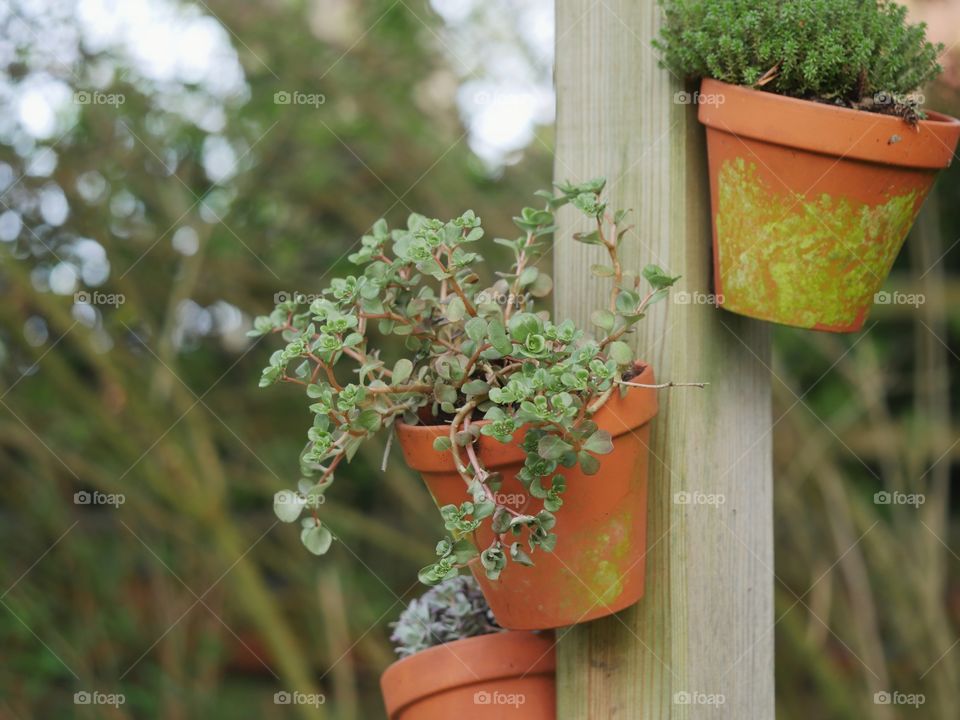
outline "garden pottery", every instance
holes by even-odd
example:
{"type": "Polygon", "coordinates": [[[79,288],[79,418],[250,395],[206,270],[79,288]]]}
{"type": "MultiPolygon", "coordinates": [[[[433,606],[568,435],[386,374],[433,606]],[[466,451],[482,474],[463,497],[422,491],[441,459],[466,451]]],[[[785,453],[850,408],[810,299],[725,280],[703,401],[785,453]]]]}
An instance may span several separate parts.
{"type": "MultiPolygon", "coordinates": [[[[580,469],[557,469],[568,481],[561,508],[556,512],[558,540],[554,551],[533,553],[533,568],[511,562],[496,581],[488,579],[476,560],[470,565],[499,624],[510,629],[539,629],[566,626],[609,615],[636,602],[643,595],[646,545],[646,525],[649,424],[658,409],[655,389],[630,387],[623,396],[618,389],[592,419],[613,437],[613,451],[602,457],[598,474],[585,476],[580,469]]],[[[398,425],[397,433],[407,464],[420,472],[438,507],[471,499],[448,451],[434,451],[433,440],[448,433],[448,425],[398,425]]],[[[525,431],[522,427],[509,445],[482,434],[476,443],[478,457],[488,470],[501,473],[503,480],[498,500],[521,513],[535,515],[542,507],[542,501],[532,497],[516,478],[526,455],[519,446],[525,431]]],[[[476,531],[481,549],[493,540],[489,520],[476,531]]],[[[646,366],[630,381],[647,385],[655,383],[651,367],[646,366]]]]}
{"type": "Polygon", "coordinates": [[[960,121],[933,111],[913,126],[898,116],[854,110],[705,79],[701,85],[699,119],[707,128],[713,228],[715,292],[718,304],[731,312],[793,326],[837,332],[854,332],[861,328],[939,171],[950,165],[960,134],[960,121]]]}
{"type": "Polygon", "coordinates": [[[555,642],[552,633],[502,632],[463,639],[429,648],[393,663],[381,676],[381,688],[389,720],[505,720],[511,718],[519,720],[553,720],[556,716],[555,681],[555,642]]]}

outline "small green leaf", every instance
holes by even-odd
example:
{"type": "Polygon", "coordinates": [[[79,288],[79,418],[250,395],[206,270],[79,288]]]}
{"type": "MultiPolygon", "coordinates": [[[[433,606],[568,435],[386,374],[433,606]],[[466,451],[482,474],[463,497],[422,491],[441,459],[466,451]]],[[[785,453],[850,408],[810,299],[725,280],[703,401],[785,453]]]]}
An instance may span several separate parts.
{"type": "Polygon", "coordinates": [[[453,548],[453,554],[457,563],[464,564],[468,562],[472,559],[478,556],[479,552],[472,542],[468,538],[463,538],[454,543],[453,548]]]}
{"type": "Polygon", "coordinates": [[[547,434],[540,438],[537,447],[537,452],[540,457],[549,460],[555,460],[559,458],[566,452],[570,450],[572,446],[556,435],[547,434]]]}
{"type": "Polygon", "coordinates": [[[449,451],[452,446],[451,442],[448,436],[439,436],[434,439],[433,444],[433,449],[439,452],[449,451]]]}
{"type": "Polygon", "coordinates": [[[539,298],[547,296],[553,290],[553,282],[550,276],[541,272],[527,290],[534,297],[539,298]]]}
{"type": "Polygon", "coordinates": [[[599,233],[597,230],[587,233],[573,233],[573,240],[590,245],[599,245],[603,243],[600,237],[599,233]]]}
{"type": "Polygon", "coordinates": [[[463,302],[459,296],[454,296],[449,301],[445,313],[448,320],[455,323],[460,322],[466,316],[466,308],[463,302]]]}
{"type": "Polygon", "coordinates": [[[513,349],[513,344],[507,334],[503,324],[499,319],[492,319],[488,325],[488,337],[491,344],[500,354],[505,356],[511,353],[513,349]]]}
{"type": "Polygon", "coordinates": [[[521,286],[526,287],[535,281],[539,274],[539,270],[535,267],[526,267],[519,277],[519,282],[521,286]]]}
{"type": "Polygon", "coordinates": [[[435,383],[434,391],[436,398],[442,403],[455,403],[457,398],[457,391],[453,386],[441,383],[435,383]]]}
{"type": "Polygon", "coordinates": [[[608,332],[613,329],[615,322],[615,316],[609,310],[596,310],[591,315],[591,322],[596,326],[608,332]]]}
{"type": "Polygon", "coordinates": [[[404,358],[397,361],[393,368],[391,380],[392,384],[395,385],[401,384],[407,381],[411,375],[413,368],[413,363],[408,359],[404,358]]]}
{"type": "Polygon", "coordinates": [[[276,493],[274,497],[274,511],[279,520],[283,522],[290,523],[295,522],[299,517],[306,503],[306,499],[297,493],[289,490],[283,490],[276,493]]]}
{"type": "Polygon", "coordinates": [[[641,301],[639,295],[631,290],[622,290],[617,296],[615,305],[618,312],[624,315],[632,315],[636,313],[641,301]]]}
{"type": "Polygon", "coordinates": [[[609,454],[613,449],[613,445],[611,436],[609,432],[604,430],[596,430],[587,440],[583,445],[583,449],[595,454],[609,454]]]}
{"type": "Polygon", "coordinates": [[[492,515],[497,507],[491,500],[486,499],[474,504],[473,520],[482,520],[492,515]]]}
{"type": "Polygon", "coordinates": [[[556,518],[552,513],[546,510],[541,510],[536,517],[537,524],[544,530],[549,531],[556,525],[556,518]]]}
{"type": "Polygon", "coordinates": [[[381,422],[380,414],[374,409],[368,408],[360,412],[356,421],[358,425],[369,432],[375,432],[380,428],[381,422]]]}
{"type": "Polygon", "coordinates": [[[312,527],[304,528],[301,532],[301,540],[304,546],[312,553],[319,556],[325,554],[329,549],[332,543],[333,537],[330,531],[323,525],[318,524],[312,527]]]}
{"type": "Polygon", "coordinates": [[[629,365],[633,360],[633,352],[627,343],[620,341],[616,341],[610,344],[608,351],[609,357],[619,365],[629,365]]]}
{"type": "Polygon", "coordinates": [[[487,324],[481,317],[473,317],[465,323],[464,329],[468,337],[476,343],[481,343],[486,335],[487,329],[487,324]]]}
{"type": "Polygon", "coordinates": [[[600,462],[597,458],[582,450],[577,456],[580,464],[581,469],[585,475],[595,475],[599,470],[600,466],[600,462]]]}
{"type": "Polygon", "coordinates": [[[666,272],[656,265],[651,264],[646,266],[642,272],[643,277],[657,290],[669,287],[677,282],[681,276],[669,276],[666,272]]]}
{"type": "Polygon", "coordinates": [[[464,384],[461,388],[464,394],[469,396],[480,395],[484,395],[490,390],[490,385],[484,381],[480,380],[474,380],[464,384]]]}
{"type": "Polygon", "coordinates": [[[496,534],[501,534],[506,532],[510,529],[511,516],[508,510],[503,507],[497,507],[494,513],[491,524],[491,530],[496,534]]]}
{"type": "Polygon", "coordinates": [[[546,552],[553,552],[556,546],[558,536],[554,533],[549,533],[539,541],[539,547],[546,552]]]}
{"type": "Polygon", "coordinates": [[[533,566],[534,564],[531,558],[525,551],[520,542],[513,542],[510,547],[510,553],[511,559],[521,565],[528,566],[533,566]]]}
{"type": "Polygon", "coordinates": [[[542,322],[537,316],[531,313],[519,313],[512,316],[509,321],[509,329],[512,340],[523,343],[529,335],[538,334],[542,331],[542,322]]]}
{"type": "Polygon", "coordinates": [[[481,564],[485,570],[487,578],[491,580],[497,580],[499,576],[506,564],[506,558],[501,548],[498,544],[483,551],[480,556],[481,564]]]}
{"type": "Polygon", "coordinates": [[[456,577],[459,573],[458,569],[447,562],[448,558],[444,558],[439,562],[421,569],[418,573],[418,578],[421,583],[431,586],[449,578],[456,577]]]}

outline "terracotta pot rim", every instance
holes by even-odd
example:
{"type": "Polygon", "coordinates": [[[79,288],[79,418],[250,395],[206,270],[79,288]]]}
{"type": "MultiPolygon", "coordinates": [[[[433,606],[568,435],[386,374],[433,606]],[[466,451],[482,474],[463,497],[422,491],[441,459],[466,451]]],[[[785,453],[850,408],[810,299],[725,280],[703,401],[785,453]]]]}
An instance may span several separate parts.
{"type": "Polygon", "coordinates": [[[700,122],[717,131],[841,158],[927,169],[939,169],[950,166],[960,127],[960,120],[942,113],[927,111],[928,119],[920,121],[914,130],[899,117],[819,103],[706,78],[701,83],[701,96],[724,96],[726,100],[723,104],[700,102],[698,113],[700,122]]]}
{"type": "MultiPolygon", "coordinates": [[[[614,438],[633,431],[649,422],[658,412],[656,389],[631,387],[627,386],[627,392],[623,395],[615,391],[607,401],[591,418],[601,427],[609,431],[614,438]]],[[[394,425],[406,461],[410,468],[419,472],[455,471],[452,457],[445,451],[441,453],[432,449],[433,439],[449,434],[450,424],[426,425],[410,425],[398,420],[394,425]],[[420,453],[409,450],[410,445],[424,450],[420,453]]],[[[521,428],[515,433],[513,443],[504,444],[491,437],[481,435],[477,443],[478,454],[489,469],[523,461],[525,453],[520,446],[525,429],[521,428]]],[[[655,384],[652,366],[635,360],[638,368],[642,366],[642,371],[632,379],[643,384],[655,384]]],[[[480,426],[490,423],[484,419],[470,422],[480,426]]]]}
{"type": "Polygon", "coordinates": [[[382,674],[380,682],[388,717],[393,718],[413,703],[446,690],[514,677],[553,674],[556,668],[555,640],[552,633],[539,633],[506,630],[438,645],[392,663],[382,674]]]}

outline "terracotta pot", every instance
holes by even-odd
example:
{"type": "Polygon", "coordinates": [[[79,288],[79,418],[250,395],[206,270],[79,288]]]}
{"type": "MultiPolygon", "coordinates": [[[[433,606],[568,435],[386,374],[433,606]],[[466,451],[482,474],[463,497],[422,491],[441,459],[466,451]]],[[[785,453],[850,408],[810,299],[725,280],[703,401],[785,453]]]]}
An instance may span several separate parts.
{"type": "Polygon", "coordinates": [[[461,640],[427,649],[391,664],[381,677],[381,688],[389,720],[496,720],[510,718],[521,720],[552,720],[556,717],[555,682],[555,642],[552,634],[536,634],[525,632],[503,632],[461,640]]]}
{"type": "Polygon", "coordinates": [[[701,85],[699,119],[707,128],[713,223],[715,291],[719,305],[730,311],[788,325],[837,332],[859,331],[940,169],[949,166],[960,135],[960,121],[933,111],[914,128],[898,117],[848,109],[783,96],[706,79],[701,85]]]}
{"type": "MultiPolygon", "coordinates": [[[[647,478],[649,422],[657,412],[656,390],[631,387],[624,397],[617,391],[592,419],[613,436],[614,451],[602,457],[599,473],[588,477],[577,468],[557,470],[568,480],[562,507],[556,512],[558,541],[553,553],[538,551],[533,554],[534,567],[526,567],[510,562],[497,581],[488,580],[477,561],[471,567],[498,622],[509,629],[539,629],[566,626],[609,615],[634,603],[643,595],[646,543],[647,478]]],[[[421,474],[438,507],[471,499],[448,451],[433,450],[433,440],[448,433],[449,425],[413,426],[398,424],[397,433],[407,463],[421,474]]],[[[514,435],[514,444],[504,444],[484,435],[475,443],[480,460],[490,470],[502,473],[501,499],[518,512],[537,514],[543,502],[530,496],[516,478],[526,455],[519,445],[526,431],[522,429],[514,435]]],[[[489,518],[477,531],[481,549],[487,547],[493,538],[489,518]]],[[[646,366],[634,382],[653,385],[653,370],[646,366]]]]}

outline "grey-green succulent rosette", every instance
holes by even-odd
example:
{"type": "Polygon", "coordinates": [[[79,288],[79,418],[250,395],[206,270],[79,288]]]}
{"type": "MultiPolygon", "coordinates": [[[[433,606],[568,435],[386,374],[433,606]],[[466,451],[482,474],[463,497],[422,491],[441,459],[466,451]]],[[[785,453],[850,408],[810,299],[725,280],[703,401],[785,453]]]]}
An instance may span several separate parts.
{"type": "Polygon", "coordinates": [[[503,631],[497,623],[475,579],[469,574],[444,580],[410,603],[397,622],[392,623],[393,632],[390,638],[398,655],[403,658],[435,646],[464,639],[503,631]]]}

